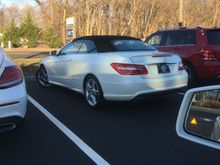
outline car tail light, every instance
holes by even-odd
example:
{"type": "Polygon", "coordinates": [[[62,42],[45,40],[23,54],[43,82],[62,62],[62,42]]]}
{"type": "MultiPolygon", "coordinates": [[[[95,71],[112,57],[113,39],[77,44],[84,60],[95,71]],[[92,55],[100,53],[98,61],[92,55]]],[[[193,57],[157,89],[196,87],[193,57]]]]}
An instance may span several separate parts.
{"type": "Polygon", "coordinates": [[[184,70],[185,68],[183,61],[180,61],[179,63],[178,70],[184,70]]]}
{"type": "Polygon", "coordinates": [[[0,107],[2,107],[12,105],[20,103],[18,101],[16,102],[12,102],[1,104],[0,103],[0,107]]]}
{"type": "Polygon", "coordinates": [[[16,66],[9,66],[11,67],[6,67],[3,72],[1,77],[0,78],[0,89],[4,89],[15,86],[21,83],[22,83],[23,79],[23,76],[20,68],[16,66]]]}
{"type": "Polygon", "coordinates": [[[111,65],[119,74],[124,75],[143,75],[148,73],[148,72],[145,66],[143,65],[130,64],[118,63],[112,63],[111,65]]]}
{"type": "Polygon", "coordinates": [[[214,50],[208,49],[202,49],[201,51],[203,60],[209,61],[216,60],[216,54],[214,50]]]}

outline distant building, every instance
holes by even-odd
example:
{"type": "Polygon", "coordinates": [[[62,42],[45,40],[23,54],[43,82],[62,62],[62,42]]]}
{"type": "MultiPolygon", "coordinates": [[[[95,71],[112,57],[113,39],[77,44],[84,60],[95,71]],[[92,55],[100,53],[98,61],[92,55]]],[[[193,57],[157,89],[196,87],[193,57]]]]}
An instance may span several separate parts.
{"type": "Polygon", "coordinates": [[[71,41],[72,39],[76,38],[76,22],[75,17],[68,17],[66,20],[66,35],[67,41],[71,41]]]}

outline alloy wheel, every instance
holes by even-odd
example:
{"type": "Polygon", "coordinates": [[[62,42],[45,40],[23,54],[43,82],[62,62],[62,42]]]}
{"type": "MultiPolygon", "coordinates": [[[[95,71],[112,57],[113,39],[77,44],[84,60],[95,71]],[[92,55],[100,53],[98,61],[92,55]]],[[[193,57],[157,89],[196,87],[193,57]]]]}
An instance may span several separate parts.
{"type": "Polygon", "coordinates": [[[90,106],[96,106],[96,105],[98,102],[99,101],[99,97],[100,91],[97,83],[96,80],[92,79],[88,79],[88,81],[86,83],[85,89],[85,93],[87,101],[88,102],[90,106]]]}
{"type": "Polygon", "coordinates": [[[48,78],[47,72],[46,72],[45,68],[41,67],[38,71],[37,76],[37,80],[41,85],[45,87],[49,87],[50,85],[48,78]]]}

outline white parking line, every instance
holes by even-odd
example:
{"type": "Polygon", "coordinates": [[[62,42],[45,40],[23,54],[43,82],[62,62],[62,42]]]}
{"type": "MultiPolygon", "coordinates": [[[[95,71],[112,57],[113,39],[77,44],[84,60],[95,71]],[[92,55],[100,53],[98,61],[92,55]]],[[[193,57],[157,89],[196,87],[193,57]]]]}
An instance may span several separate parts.
{"type": "Polygon", "coordinates": [[[183,95],[184,97],[185,93],[184,93],[179,92],[179,93],[176,94],[183,95]]]}
{"type": "Polygon", "coordinates": [[[55,125],[73,142],[74,143],[89,157],[97,164],[100,165],[108,165],[110,164],[106,161],[90,147],[84,142],[74,133],[68,128],[63,124],[55,117],[43,107],[36,101],[30,96],[28,94],[28,100],[41,112],[55,125]]]}

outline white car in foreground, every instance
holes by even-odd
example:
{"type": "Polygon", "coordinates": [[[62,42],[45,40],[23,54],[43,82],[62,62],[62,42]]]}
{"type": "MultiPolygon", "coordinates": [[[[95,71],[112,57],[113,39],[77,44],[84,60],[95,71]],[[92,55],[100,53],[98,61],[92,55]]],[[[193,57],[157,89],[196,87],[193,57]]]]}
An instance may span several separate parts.
{"type": "Polygon", "coordinates": [[[25,83],[21,69],[15,65],[12,61],[8,59],[8,58],[1,47],[0,50],[0,132],[7,130],[13,129],[20,125],[22,122],[25,116],[26,112],[27,101],[27,97],[25,83]]]}
{"type": "Polygon", "coordinates": [[[181,58],[176,55],[168,53],[162,53],[149,46],[144,42],[137,38],[122,36],[88,36],[76,39],[66,45],[58,51],[51,51],[50,56],[43,60],[37,73],[37,79],[40,84],[45,87],[48,87],[52,84],[62,86],[84,94],[89,105],[95,107],[101,104],[105,100],[111,100],[126,101],[131,100],[139,96],[147,94],[158,93],[166,91],[176,90],[180,88],[186,87],[188,79],[188,75],[184,68],[181,58]]]}

